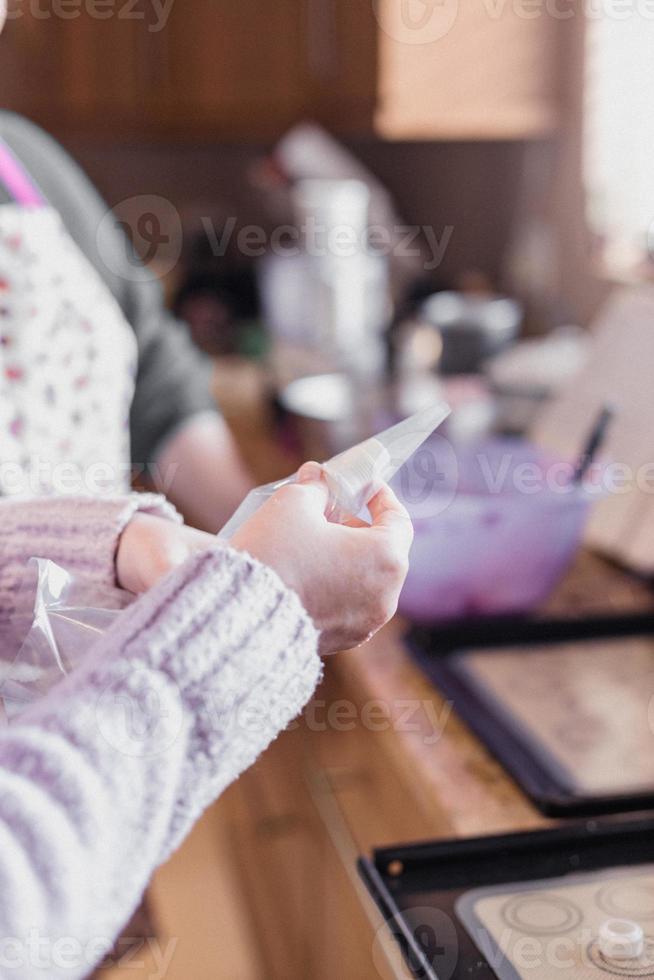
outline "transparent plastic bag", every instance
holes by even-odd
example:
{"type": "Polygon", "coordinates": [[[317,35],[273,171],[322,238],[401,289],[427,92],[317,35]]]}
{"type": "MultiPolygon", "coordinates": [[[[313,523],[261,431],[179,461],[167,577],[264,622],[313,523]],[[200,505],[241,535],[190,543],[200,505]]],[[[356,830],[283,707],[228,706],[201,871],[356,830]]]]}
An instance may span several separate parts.
{"type": "Polygon", "coordinates": [[[28,564],[24,581],[19,591],[21,610],[15,615],[4,636],[0,648],[0,693],[6,716],[9,720],[28,703],[43,696],[86,656],[94,641],[110,627],[120,613],[134,598],[130,593],[106,587],[72,575],[49,559],[32,558],[28,564]]]}

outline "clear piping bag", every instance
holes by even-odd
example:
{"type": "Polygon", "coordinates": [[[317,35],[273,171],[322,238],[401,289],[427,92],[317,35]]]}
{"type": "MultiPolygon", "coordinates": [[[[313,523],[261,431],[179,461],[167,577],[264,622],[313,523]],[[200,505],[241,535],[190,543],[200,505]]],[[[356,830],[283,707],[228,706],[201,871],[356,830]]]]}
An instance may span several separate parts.
{"type": "MultiPolygon", "coordinates": [[[[323,477],[329,489],[329,499],[326,511],[327,520],[337,523],[360,513],[382,485],[390,479],[447,417],[451,410],[445,402],[438,402],[401,422],[339,454],[322,464],[323,477]]],[[[297,473],[286,479],[259,487],[250,492],[218,536],[227,540],[280,488],[297,480],[297,473]]]]}

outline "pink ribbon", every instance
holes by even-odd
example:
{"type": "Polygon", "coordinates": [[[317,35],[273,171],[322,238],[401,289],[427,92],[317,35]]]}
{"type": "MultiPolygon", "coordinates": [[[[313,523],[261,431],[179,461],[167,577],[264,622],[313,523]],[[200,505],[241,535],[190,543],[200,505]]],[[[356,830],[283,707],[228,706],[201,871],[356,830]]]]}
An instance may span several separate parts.
{"type": "Polygon", "coordinates": [[[0,140],[0,180],[5,186],[16,203],[27,207],[44,206],[45,200],[35,183],[5,143],[0,140]]]}

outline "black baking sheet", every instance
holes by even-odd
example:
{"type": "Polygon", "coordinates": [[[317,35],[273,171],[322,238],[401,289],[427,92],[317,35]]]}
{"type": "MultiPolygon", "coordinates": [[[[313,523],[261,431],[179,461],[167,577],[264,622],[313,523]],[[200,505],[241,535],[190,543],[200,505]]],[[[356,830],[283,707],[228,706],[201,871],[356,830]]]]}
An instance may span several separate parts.
{"type": "MultiPolygon", "coordinates": [[[[543,651],[550,644],[555,662],[557,658],[557,644],[565,644],[566,657],[574,658],[577,650],[579,663],[592,667],[592,651],[597,649],[597,668],[606,671],[607,648],[616,648],[616,669],[621,666],[621,641],[626,651],[641,642],[652,644],[652,668],[654,672],[654,623],[650,613],[616,619],[600,618],[572,624],[568,621],[519,621],[492,625],[486,631],[478,623],[468,627],[469,633],[415,630],[409,635],[409,647],[422,669],[453,704],[454,709],[482,740],[544,814],[556,816],[577,816],[654,809],[654,762],[649,766],[647,754],[642,753],[644,776],[626,783],[623,767],[617,765],[612,751],[607,759],[607,776],[603,783],[585,786],[582,773],[575,773],[574,766],[565,767],[540,732],[530,730],[530,724],[503,703],[501,694],[486,687],[469,668],[470,657],[500,658],[513,647],[528,677],[532,664],[535,668],[543,658],[543,651]],[[615,786],[611,785],[611,765],[615,772],[615,786]],[[650,786],[646,770],[648,766],[653,772],[650,786]]],[[[577,724],[575,707],[570,708],[570,727],[584,734],[583,723],[577,724]]],[[[654,727],[643,732],[643,746],[650,736],[652,756],[654,760],[654,727]]],[[[615,715],[614,727],[620,732],[615,713],[620,711],[619,697],[610,709],[615,715]]],[[[654,705],[647,719],[643,716],[641,727],[654,721],[654,705]]],[[[561,714],[560,702],[552,700],[552,711],[561,714]]],[[[578,694],[592,700],[592,691],[584,691],[580,686],[578,694]]],[[[626,742],[630,733],[628,726],[622,729],[626,742]]],[[[654,673],[651,682],[654,695],[654,673]]],[[[592,668],[587,677],[592,681],[592,668]]]]}
{"type": "MultiPolygon", "coordinates": [[[[504,890],[508,893],[546,887],[549,880],[553,890],[591,877],[598,880],[598,889],[614,886],[628,875],[641,875],[654,861],[654,821],[650,818],[606,818],[549,830],[503,836],[386,847],[359,861],[359,872],[385,919],[385,940],[398,943],[411,976],[425,980],[485,980],[510,976],[510,965],[497,956],[497,950],[485,945],[485,936],[477,934],[471,924],[472,899],[478,897],[480,890],[504,890]]],[[[597,971],[598,978],[616,976],[605,965],[597,971]]],[[[654,970],[634,975],[653,976],[654,970]]]]}

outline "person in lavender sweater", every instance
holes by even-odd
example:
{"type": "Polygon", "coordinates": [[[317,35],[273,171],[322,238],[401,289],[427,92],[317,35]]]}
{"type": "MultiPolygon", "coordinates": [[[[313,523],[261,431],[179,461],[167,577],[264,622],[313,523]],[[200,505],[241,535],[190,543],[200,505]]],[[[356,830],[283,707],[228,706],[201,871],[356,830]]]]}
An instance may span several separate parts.
{"type": "Polygon", "coordinates": [[[0,500],[0,626],[21,605],[21,571],[30,555],[41,554],[108,589],[118,585],[140,595],[90,649],[83,663],[0,732],[0,976],[23,980],[84,978],[103,957],[135,909],[154,869],[176,849],[202,812],[262,752],[308,701],[321,675],[320,656],[363,642],[393,614],[406,570],[412,531],[408,516],[389,489],[384,487],[371,504],[372,526],[329,524],[324,516],[328,493],[313,464],[305,465],[299,483],[280,490],[228,543],[182,525],[173,509],[160,496],[132,494],[124,497],[0,500]]]}
{"type": "Polygon", "coordinates": [[[227,432],[206,394],[206,370],[163,313],[159,289],[125,257],[125,237],[114,227],[100,240],[105,210],[94,190],[54,141],[21,118],[0,112],[0,633],[30,605],[22,587],[25,564],[33,556],[48,558],[101,589],[120,586],[138,596],[67,677],[0,729],[0,977],[83,979],[102,959],[136,907],[153,871],[178,846],[201,813],[305,706],[320,676],[320,655],[361,643],[393,614],[406,569],[412,531],[407,515],[387,487],[372,502],[373,527],[331,525],[324,518],[327,494],[314,466],[303,469],[301,483],[282,489],[227,543],[186,526],[162,496],[128,493],[130,462],[156,461],[168,480],[168,493],[199,525],[217,529],[250,486],[227,432]]]}

